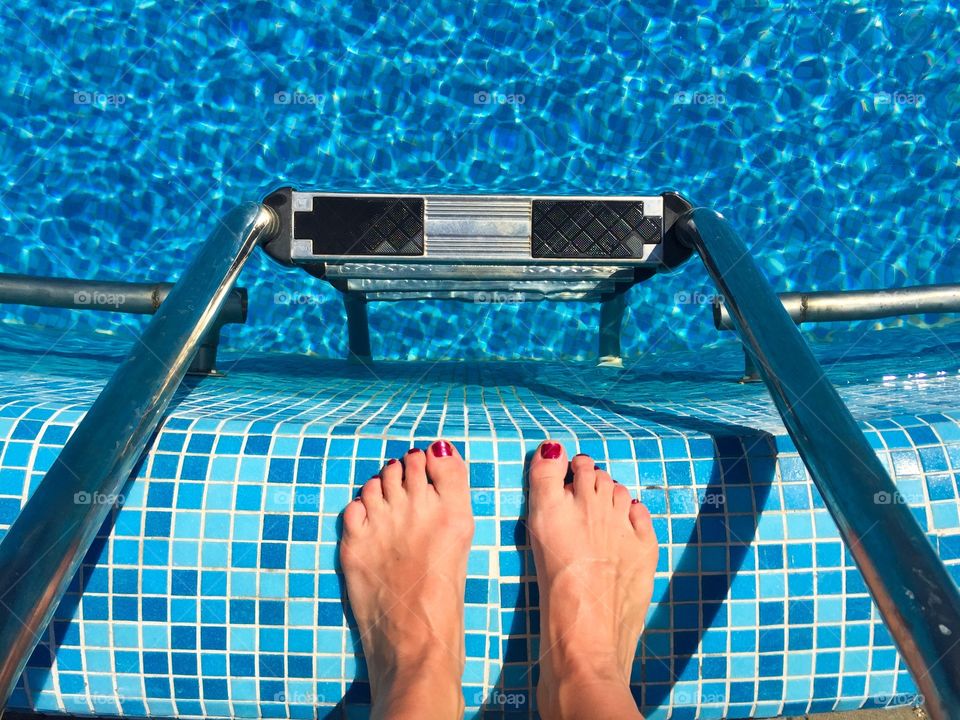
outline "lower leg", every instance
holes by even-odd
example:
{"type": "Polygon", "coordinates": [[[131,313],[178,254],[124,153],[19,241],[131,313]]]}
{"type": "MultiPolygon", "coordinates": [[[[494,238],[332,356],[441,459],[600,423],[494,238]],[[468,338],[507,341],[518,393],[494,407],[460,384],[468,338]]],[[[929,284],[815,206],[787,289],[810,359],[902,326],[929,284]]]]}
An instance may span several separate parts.
{"type": "Polygon", "coordinates": [[[529,529],[541,599],[540,683],[536,692],[541,716],[546,720],[625,720],[642,718],[630,689],[631,670],[651,595],[658,550],[648,511],[586,455],[578,455],[569,463],[561,445],[544,442],[531,463],[529,529]],[[569,468],[573,471],[573,483],[563,484],[569,468]]]}

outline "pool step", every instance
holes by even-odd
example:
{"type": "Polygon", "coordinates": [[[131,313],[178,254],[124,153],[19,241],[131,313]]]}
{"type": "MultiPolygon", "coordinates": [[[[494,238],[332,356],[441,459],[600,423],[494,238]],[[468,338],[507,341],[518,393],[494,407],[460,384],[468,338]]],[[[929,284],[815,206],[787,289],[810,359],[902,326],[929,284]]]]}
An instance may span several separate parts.
{"type": "Polygon", "coordinates": [[[326,280],[344,293],[352,357],[370,357],[365,302],[438,299],[490,304],[510,304],[529,301],[593,301],[602,303],[598,352],[602,365],[619,366],[619,337],[624,308],[623,294],[633,285],[680,264],[692,255],[688,245],[677,240],[672,229],[678,217],[692,206],[679,194],[602,196],[379,194],[334,193],[285,187],[270,193],[264,200],[279,216],[279,233],[263,247],[274,260],[326,280]]]}

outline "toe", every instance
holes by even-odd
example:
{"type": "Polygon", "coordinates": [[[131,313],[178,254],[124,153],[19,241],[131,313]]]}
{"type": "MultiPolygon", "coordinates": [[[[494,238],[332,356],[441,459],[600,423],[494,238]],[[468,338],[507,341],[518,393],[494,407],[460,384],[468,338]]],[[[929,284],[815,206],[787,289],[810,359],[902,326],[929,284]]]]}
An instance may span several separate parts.
{"type": "Polygon", "coordinates": [[[609,474],[597,465],[594,469],[596,477],[596,490],[599,497],[612,504],[614,491],[617,485],[609,474]]]}
{"type": "Polygon", "coordinates": [[[578,496],[592,496],[596,495],[596,484],[597,478],[594,460],[587,455],[583,454],[578,454],[571,461],[571,466],[573,474],[573,486],[574,494],[578,496]]]}
{"type": "Polygon", "coordinates": [[[378,511],[383,507],[385,500],[383,490],[382,479],[378,476],[373,476],[364,485],[361,489],[360,498],[366,510],[367,517],[375,517],[378,511]]]}
{"type": "Polygon", "coordinates": [[[629,513],[630,520],[632,525],[639,536],[644,537],[653,535],[652,523],[649,511],[645,505],[635,498],[632,502],[629,513]]]}
{"type": "Polygon", "coordinates": [[[426,457],[423,451],[414,447],[405,454],[403,462],[403,484],[407,491],[412,495],[420,495],[426,490],[427,486],[426,463],[426,457]]]}
{"type": "Polygon", "coordinates": [[[438,440],[431,444],[426,454],[426,475],[432,483],[437,493],[442,497],[451,497],[460,496],[465,497],[469,502],[469,485],[467,469],[465,464],[456,448],[447,440],[438,440]]]}
{"type": "Polygon", "coordinates": [[[538,501],[558,497],[562,494],[568,467],[568,461],[563,446],[559,443],[549,440],[542,443],[534,453],[529,465],[528,475],[530,490],[530,500],[531,506],[535,506],[538,501]]]}
{"type": "Polygon", "coordinates": [[[613,493],[613,503],[615,508],[624,512],[631,507],[631,498],[629,490],[625,486],[618,484],[614,484],[613,493]]]}
{"type": "Polygon", "coordinates": [[[380,476],[382,480],[383,495],[388,503],[400,501],[405,494],[402,484],[403,472],[402,466],[396,459],[390,458],[381,470],[380,476]]]}
{"type": "Polygon", "coordinates": [[[358,496],[354,501],[350,502],[344,511],[343,518],[344,531],[347,535],[351,535],[360,532],[367,519],[367,511],[364,504],[358,496]]]}

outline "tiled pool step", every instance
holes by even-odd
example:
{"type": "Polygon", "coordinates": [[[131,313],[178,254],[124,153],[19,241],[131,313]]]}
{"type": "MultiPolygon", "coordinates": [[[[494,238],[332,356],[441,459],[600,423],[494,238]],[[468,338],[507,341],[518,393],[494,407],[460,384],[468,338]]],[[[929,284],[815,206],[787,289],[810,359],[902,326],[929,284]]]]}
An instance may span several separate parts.
{"type": "MultiPolygon", "coordinates": [[[[337,515],[361,483],[388,458],[444,435],[470,460],[477,531],[468,577],[465,697],[471,715],[483,705],[486,717],[526,717],[533,710],[538,612],[534,572],[523,525],[523,457],[548,435],[595,457],[649,506],[663,547],[650,617],[634,673],[637,696],[651,718],[761,717],[912,702],[915,690],[871,600],[762,388],[737,386],[684,356],[619,373],[578,366],[503,363],[379,364],[371,368],[334,361],[264,355],[237,359],[226,380],[193,381],[178,394],[167,420],[85,563],[15,693],[12,706],[43,711],[160,717],[366,717],[369,692],[354,633],[343,611],[336,568],[337,515]]],[[[928,377],[869,382],[886,360],[862,361],[833,369],[843,394],[955,577],[960,577],[960,521],[957,510],[960,440],[956,374],[934,375],[952,361],[929,353],[914,362],[928,377]]],[[[8,525],[112,369],[114,364],[71,352],[42,358],[10,347],[0,360],[0,528],[8,525]]],[[[738,359],[734,348],[718,356],[736,376],[738,359]]]]}

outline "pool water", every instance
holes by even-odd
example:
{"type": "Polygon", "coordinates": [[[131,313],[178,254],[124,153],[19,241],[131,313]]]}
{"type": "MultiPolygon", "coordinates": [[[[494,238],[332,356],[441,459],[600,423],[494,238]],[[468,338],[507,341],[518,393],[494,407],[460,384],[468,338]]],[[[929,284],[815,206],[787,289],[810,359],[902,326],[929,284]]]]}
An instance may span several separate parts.
{"type": "MultiPolygon", "coordinates": [[[[586,2],[520,3],[191,3],[117,2],[50,6],[15,0],[0,6],[3,66],[0,225],[8,240],[0,249],[0,271],[131,280],[172,280],[225,209],[287,183],[330,190],[546,193],[647,193],[673,189],[723,212],[744,235],[778,290],[856,289],[951,281],[960,275],[959,212],[953,202],[960,189],[960,45],[956,45],[957,9],[932,3],[836,2],[646,3],[644,7],[586,2]]],[[[385,358],[588,357],[594,345],[574,329],[596,327],[597,308],[582,304],[473,305],[429,302],[372,307],[374,353],[385,358]]],[[[332,287],[258,256],[240,278],[251,291],[251,323],[227,332],[226,342],[241,347],[342,357],[346,353],[343,305],[332,287]],[[291,286],[303,294],[295,305],[275,303],[291,286]]],[[[624,345],[628,356],[668,347],[699,347],[716,339],[706,308],[690,300],[713,292],[703,269],[693,262],[669,277],[658,277],[632,291],[624,345]]],[[[141,327],[137,318],[5,307],[2,320],[114,331],[141,327]]]]}

